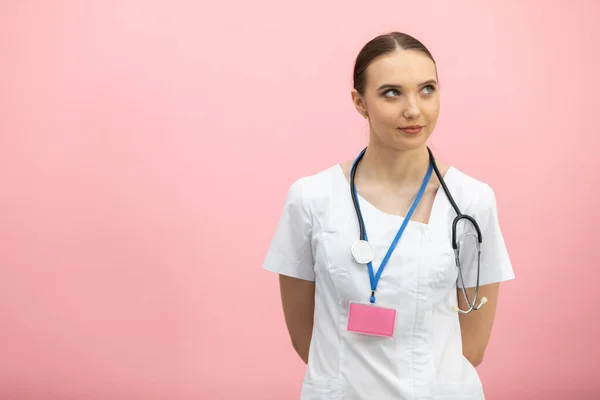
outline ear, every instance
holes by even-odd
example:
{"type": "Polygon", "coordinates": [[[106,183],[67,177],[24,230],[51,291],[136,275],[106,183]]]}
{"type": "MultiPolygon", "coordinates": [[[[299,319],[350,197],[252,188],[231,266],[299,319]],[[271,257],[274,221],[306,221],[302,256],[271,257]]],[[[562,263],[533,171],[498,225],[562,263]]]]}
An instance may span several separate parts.
{"type": "Polygon", "coordinates": [[[356,109],[359,113],[359,114],[365,118],[368,118],[368,113],[365,100],[357,91],[356,89],[352,89],[351,93],[352,101],[356,109]]]}

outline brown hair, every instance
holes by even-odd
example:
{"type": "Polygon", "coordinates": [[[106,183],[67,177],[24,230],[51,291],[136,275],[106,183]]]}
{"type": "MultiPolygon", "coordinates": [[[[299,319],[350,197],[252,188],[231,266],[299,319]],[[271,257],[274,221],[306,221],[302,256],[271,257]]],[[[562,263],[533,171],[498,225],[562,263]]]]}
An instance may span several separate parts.
{"type": "Polygon", "coordinates": [[[355,63],[353,76],[354,82],[354,87],[361,96],[364,95],[364,91],[366,82],[366,71],[368,66],[377,58],[381,56],[392,52],[398,49],[413,50],[421,52],[425,54],[435,63],[433,56],[425,46],[417,39],[407,34],[399,32],[391,32],[376,37],[371,40],[362,48],[357,57],[355,63]]]}

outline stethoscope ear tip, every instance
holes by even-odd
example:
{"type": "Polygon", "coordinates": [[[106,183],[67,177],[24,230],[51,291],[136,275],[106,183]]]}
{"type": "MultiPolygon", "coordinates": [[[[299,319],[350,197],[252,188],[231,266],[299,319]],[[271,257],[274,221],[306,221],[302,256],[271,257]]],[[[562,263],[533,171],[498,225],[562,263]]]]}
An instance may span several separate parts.
{"type": "MultiPolygon", "coordinates": [[[[472,307],[467,311],[461,311],[461,313],[467,313],[473,310],[477,310],[483,306],[488,300],[487,297],[482,297],[482,298],[478,307],[475,308],[474,306],[472,307]]],[[[452,311],[455,312],[459,312],[459,308],[456,306],[452,306],[452,311]]]]}

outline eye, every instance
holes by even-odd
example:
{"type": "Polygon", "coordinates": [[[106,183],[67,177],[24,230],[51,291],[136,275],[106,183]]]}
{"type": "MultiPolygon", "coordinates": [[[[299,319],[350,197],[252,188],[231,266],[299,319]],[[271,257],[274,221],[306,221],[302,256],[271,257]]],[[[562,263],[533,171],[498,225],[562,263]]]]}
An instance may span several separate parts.
{"type": "Polygon", "coordinates": [[[435,90],[435,87],[432,85],[427,85],[421,89],[422,93],[428,95],[432,94],[435,90]]]}
{"type": "Polygon", "coordinates": [[[387,90],[383,93],[384,97],[392,97],[399,96],[400,94],[400,92],[396,89],[390,89],[388,90],[387,90]]]}

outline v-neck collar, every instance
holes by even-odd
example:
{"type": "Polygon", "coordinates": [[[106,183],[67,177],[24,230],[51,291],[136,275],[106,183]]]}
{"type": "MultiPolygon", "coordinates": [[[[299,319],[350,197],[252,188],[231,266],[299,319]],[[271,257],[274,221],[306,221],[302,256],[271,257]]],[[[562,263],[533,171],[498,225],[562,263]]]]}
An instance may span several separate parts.
{"type": "MultiPolygon", "coordinates": [[[[440,211],[440,206],[441,197],[446,195],[441,184],[440,184],[436,191],[432,205],[428,222],[426,223],[413,220],[409,221],[408,225],[418,226],[431,229],[435,225],[438,220],[438,214],[440,211]]],[[[357,196],[361,204],[365,206],[377,214],[389,219],[396,219],[401,223],[405,218],[405,216],[387,213],[381,210],[365,199],[357,192],[357,196]]],[[[450,185],[455,168],[450,165],[443,177],[447,187],[450,189],[450,185]]],[[[341,164],[337,164],[337,168],[341,177],[345,182],[348,187],[350,183],[345,175],[341,164]]]]}

